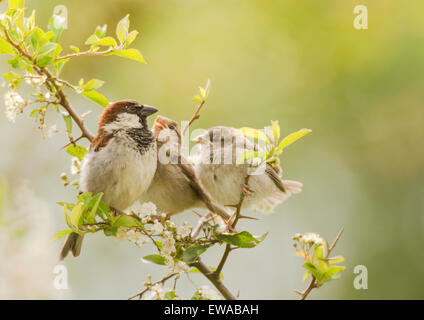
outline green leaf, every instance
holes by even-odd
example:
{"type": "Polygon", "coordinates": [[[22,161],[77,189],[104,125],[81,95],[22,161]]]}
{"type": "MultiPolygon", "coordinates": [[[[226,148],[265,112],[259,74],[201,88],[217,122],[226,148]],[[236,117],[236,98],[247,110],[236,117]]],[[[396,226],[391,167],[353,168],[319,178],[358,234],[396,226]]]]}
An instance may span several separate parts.
{"type": "Polygon", "coordinates": [[[81,217],[83,212],[83,208],[82,204],[78,204],[72,209],[71,214],[71,221],[74,226],[78,229],[79,221],[81,217]]]}
{"type": "Polygon", "coordinates": [[[72,134],[72,117],[69,115],[62,115],[65,122],[66,128],[68,133],[71,134],[72,134]]]}
{"type": "Polygon", "coordinates": [[[315,252],[315,256],[319,259],[323,259],[324,257],[324,247],[323,245],[319,245],[315,247],[314,252],[315,252]]]}
{"type": "Polygon", "coordinates": [[[121,44],[122,43],[126,40],[126,39],[128,35],[129,23],[129,15],[127,15],[121,20],[120,20],[117,26],[116,31],[117,36],[121,44]]]}
{"type": "Polygon", "coordinates": [[[8,54],[15,55],[15,52],[11,44],[2,38],[0,38],[0,54],[8,54]]]}
{"type": "Polygon", "coordinates": [[[285,147],[286,147],[302,137],[307,134],[313,131],[309,129],[302,129],[298,131],[293,133],[292,133],[284,138],[279,145],[276,151],[277,155],[281,153],[285,147]]]}
{"type": "Polygon", "coordinates": [[[254,138],[255,140],[258,139],[264,141],[268,144],[270,144],[269,138],[268,138],[266,134],[261,131],[257,129],[245,127],[243,127],[241,128],[234,133],[236,134],[240,134],[244,136],[254,138]]]}
{"type": "Polygon", "coordinates": [[[151,255],[147,255],[142,258],[143,261],[147,263],[151,262],[152,263],[160,265],[165,265],[165,258],[163,256],[155,254],[151,255]]]}
{"type": "Polygon", "coordinates": [[[36,65],[37,63],[37,66],[41,67],[45,67],[52,63],[54,59],[53,57],[48,56],[44,56],[39,59],[38,58],[36,65]]]}
{"type": "Polygon", "coordinates": [[[61,231],[60,231],[55,234],[51,239],[50,241],[52,242],[56,241],[61,238],[73,232],[73,230],[71,229],[66,229],[61,231]]]}
{"type": "Polygon", "coordinates": [[[72,50],[77,53],[81,52],[79,51],[81,50],[77,47],[72,45],[70,46],[71,50],[72,50]]]}
{"type": "Polygon", "coordinates": [[[90,205],[93,204],[91,209],[86,218],[87,223],[95,223],[96,221],[95,217],[101,200],[103,195],[103,193],[100,193],[98,194],[90,200],[90,205]]]}
{"type": "Polygon", "coordinates": [[[255,237],[247,231],[243,231],[239,233],[226,235],[227,234],[218,234],[216,233],[215,235],[218,239],[222,241],[241,248],[250,248],[254,247],[262,241],[264,240],[267,235],[267,233],[259,237],[255,237]]]}
{"type": "Polygon", "coordinates": [[[209,246],[203,245],[191,245],[191,246],[187,248],[184,252],[183,259],[183,261],[188,263],[196,261],[199,256],[207,250],[209,246]]]}
{"type": "Polygon", "coordinates": [[[106,24],[102,26],[97,26],[97,27],[94,34],[100,39],[105,37],[107,29],[107,25],[106,24]]]}
{"type": "Polygon", "coordinates": [[[346,261],[345,260],[343,256],[334,256],[336,257],[329,258],[327,259],[330,264],[334,264],[344,262],[342,261],[346,261]]]}
{"type": "Polygon", "coordinates": [[[39,114],[40,110],[39,109],[35,109],[31,111],[30,116],[30,117],[35,118],[37,118],[39,114]]]}
{"type": "Polygon", "coordinates": [[[335,275],[344,270],[345,270],[345,267],[343,266],[331,266],[330,269],[323,273],[322,275],[323,276],[318,279],[317,280],[318,284],[322,284],[329,281],[334,280],[336,279],[335,275]]]}
{"type": "Polygon", "coordinates": [[[115,236],[117,232],[118,228],[116,227],[105,227],[103,230],[104,234],[109,237],[110,236],[115,236]]]}
{"type": "Polygon", "coordinates": [[[98,45],[114,47],[118,46],[117,45],[116,40],[114,38],[110,37],[106,37],[101,39],[100,39],[94,42],[93,44],[98,45]]]}
{"type": "Polygon", "coordinates": [[[165,299],[169,300],[173,300],[176,296],[174,291],[170,291],[166,293],[164,297],[165,297],[165,299]]]}
{"type": "Polygon", "coordinates": [[[102,106],[103,107],[105,107],[109,105],[109,102],[107,98],[101,94],[96,91],[92,90],[88,91],[85,91],[81,93],[83,95],[89,99],[102,106]]]}
{"type": "Polygon", "coordinates": [[[125,42],[125,47],[128,47],[135,39],[139,33],[138,31],[134,30],[129,33],[125,42]]]}
{"type": "Polygon", "coordinates": [[[83,90],[85,91],[96,90],[103,86],[104,82],[104,81],[96,79],[93,79],[89,81],[83,86],[83,90]]]}
{"type": "Polygon", "coordinates": [[[126,227],[142,227],[142,224],[135,218],[131,216],[127,215],[120,215],[114,219],[112,226],[115,227],[125,226],[126,227]]]}
{"type": "Polygon", "coordinates": [[[81,162],[83,158],[87,151],[87,150],[85,147],[76,145],[70,145],[66,150],[66,152],[72,156],[77,157],[81,162]]]}
{"type": "Polygon", "coordinates": [[[139,50],[135,49],[132,48],[132,49],[123,50],[119,51],[114,51],[109,54],[111,54],[121,56],[130,59],[138,61],[146,64],[146,62],[139,50]]]}

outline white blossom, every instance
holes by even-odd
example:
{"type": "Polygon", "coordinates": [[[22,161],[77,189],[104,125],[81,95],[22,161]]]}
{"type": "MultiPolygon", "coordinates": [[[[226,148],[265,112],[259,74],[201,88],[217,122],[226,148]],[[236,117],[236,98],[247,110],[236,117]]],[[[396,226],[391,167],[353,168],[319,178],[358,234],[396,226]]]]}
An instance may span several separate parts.
{"type": "Polygon", "coordinates": [[[173,271],[179,273],[183,272],[187,272],[189,270],[189,266],[184,262],[182,261],[178,261],[178,263],[174,265],[173,271]]]}
{"type": "Polygon", "coordinates": [[[198,292],[203,298],[211,300],[223,300],[223,297],[217,292],[208,286],[202,286],[198,291],[198,292]]]}
{"type": "Polygon", "coordinates": [[[306,243],[316,244],[317,245],[324,244],[324,241],[322,237],[319,236],[321,235],[314,233],[305,233],[302,237],[301,239],[306,243]]]}
{"type": "Polygon", "coordinates": [[[141,207],[140,212],[145,215],[155,215],[157,214],[157,210],[156,205],[152,202],[146,202],[141,205],[141,207]]]}
{"type": "Polygon", "coordinates": [[[155,233],[162,234],[163,230],[164,232],[164,228],[163,226],[160,222],[156,221],[155,221],[151,228],[151,231],[155,233]]]}
{"type": "Polygon", "coordinates": [[[173,291],[172,289],[165,287],[160,283],[159,283],[149,288],[149,290],[145,293],[144,297],[143,295],[144,300],[162,300],[166,299],[165,296],[167,292],[173,291]]]}
{"type": "Polygon", "coordinates": [[[24,108],[27,104],[26,102],[20,95],[17,91],[11,90],[6,93],[4,97],[6,109],[5,112],[7,119],[11,122],[15,122],[16,116],[17,115],[22,113],[24,108]]]}
{"type": "Polygon", "coordinates": [[[128,228],[123,226],[120,226],[117,231],[115,235],[115,237],[119,240],[126,240],[127,238],[127,234],[128,228]]]}
{"type": "Polygon", "coordinates": [[[35,87],[42,84],[46,81],[46,76],[35,76],[28,74],[26,77],[26,82],[30,85],[34,87],[35,87]]]}
{"type": "Polygon", "coordinates": [[[178,226],[176,231],[178,236],[182,238],[184,238],[190,235],[192,228],[187,222],[183,222],[185,223],[181,226],[178,226]]]}
{"type": "Polygon", "coordinates": [[[164,235],[162,243],[161,254],[165,256],[171,255],[171,254],[176,252],[175,245],[175,241],[171,233],[166,232],[164,235]]]}

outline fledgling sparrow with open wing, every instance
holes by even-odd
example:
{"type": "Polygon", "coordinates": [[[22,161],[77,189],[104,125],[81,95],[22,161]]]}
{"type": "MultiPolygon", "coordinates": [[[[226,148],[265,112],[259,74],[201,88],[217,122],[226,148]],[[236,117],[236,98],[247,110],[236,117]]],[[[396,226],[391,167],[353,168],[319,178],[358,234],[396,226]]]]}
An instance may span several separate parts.
{"type": "Polygon", "coordinates": [[[212,127],[208,131],[193,140],[200,145],[199,155],[195,165],[196,174],[205,188],[211,195],[214,199],[222,205],[229,206],[237,205],[240,200],[242,191],[248,195],[243,202],[243,208],[255,208],[263,212],[270,211],[276,206],[281,203],[293,194],[301,192],[302,183],[289,180],[282,180],[280,176],[281,168],[278,166],[274,167],[270,164],[266,164],[263,172],[259,174],[252,174],[249,179],[248,186],[244,185],[245,179],[249,171],[249,164],[236,165],[236,160],[238,155],[246,150],[253,150],[258,151],[258,146],[242,135],[236,135],[236,129],[231,127],[223,127],[212,127]]]}
{"type": "MultiPolygon", "coordinates": [[[[156,171],[157,163],[157,151],[156,140],[147,124],[147,117],[158,111],[156,108],[142,104],[133,100],[116,101],[105,108],[100,118],[98,133],[90,145],[89,152],[85,155],[81,169],[80,186],[80,192],[103,193],[102,201],[116,212],[121,212],[135,202],[148,188],[156,171]]],[[[80,254],[83,237],[76,233],[70,233],[60,255],[61,260],[65,258],[70,250],[75,257],[80,254]]]]}
{"type": "Polygon", "coordinates": [[[173,215],[192,208],[207,208],[227,220],[231,217],[226,210],[212,199],[210,195],[206,192],[199,180],[195,174],[194,168],[189,159],[186,159],[181,153],[181,132],[177,122],[162,116],[158,116],[153,126],[153,133],[157,140],[158,152],[158,161],[157,170],[149,188],[140,198],[140,202],[153,202],[161,212],[165,212],[169,215],[173,215]]]}

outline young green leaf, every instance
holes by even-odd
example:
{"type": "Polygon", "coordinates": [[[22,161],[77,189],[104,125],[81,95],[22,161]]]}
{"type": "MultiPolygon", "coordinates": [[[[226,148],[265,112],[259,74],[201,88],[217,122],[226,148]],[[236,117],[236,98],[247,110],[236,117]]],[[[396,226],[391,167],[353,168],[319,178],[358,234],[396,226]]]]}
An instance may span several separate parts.
{"type": "Polygon", "coordinates": [[[104,46],[116,47],[117,45],[116,40],[114,38],[110,37],[106,37],[101,39],[100,39],[96,41],[95,40],[92,44],[104,46]]]}
{"type": "Polygon", "coordinates": [[[130,59],[138,61],[143,63],[146,64],[146,62],[139,50],[135,49],[125,49],[127,50],[114,51],[109,54],[111,54],[121,56],[130,59]]]}
{"type": "Polygon", "coordinates": [[[96,79],[93,79],[89,81],[83,86],[83,90],[85,91],[96,90],[103,86],[104,82],[104,81],[96,79]]]}
{"type": "Polygon", "coordinates": [[[129,227],[142,227],[142,224],[135,218],[131,216],[127,215],[120,215],[117,217],[115,217],[112,226],[114,227],[118,227],[122,226],[129,227]]]}
{"type": "Polygon", "coordinates": [[[253,235],[246,231],[242,231],[242,232],[234,234],[221,234],[215,233],[216,238],[217,238],[222,241],[241,248],[251,248],[257,246],[267,235],[267,233],[259,237],[254,237],[253,235]]]}
{"type": "Polygon", "coordinates": [[[254,138],[255,140],[258,139],[264,141],[268,144],[270,144],[270,142],[266,134],[261,131],[257,129],[245,127],[243,127],[241,128],[234,133],[236,134],[240,134],[244,136],[254,138]]]}
{"type": "Polygon", "coordinates": [[[103,107],[105,107],[109,105],[109,102],[107,98],[98,92],[93,90],[89,90],[91,91],[85,91],[81,93],[83,95],[89,99],[93,101],[103,107]]]}
{"type": "Polygon", "coordinates": [[[164,297],[165,297],[165,299],[169,300],[173,300],[176,296],[175,292],[174,291],[170,291],[166,293],[164,297]]]}
{"type": "Polygon", "coordinates": [[[75,226],[78,230],[79,221],[83,213],[83,208],[82,204],[78,204],[72,209],[71,214],[71,221],[74,227],[75,226]]]}
{"type": "Polygon", "coordinates": [[[128,47],[135,39],[139,33],[138,31],[134,30],[132,31],[128,34],[126,41],[125,39],[125,47],[128,47]]]}
{"type": "Polygon", "coordinates": [[[87,150],[85,147],[76,145],[70,145],[66,150],[66,152],[72,156],[77,157],[81,162],[83,158],[87,151],[87,150]]]}
{"type": "Polygon", "coordinates": [[[155,254],[151,255],[147,255],[142,258],[142,261],[146,263],[152,263],[160,265],[165,265],[165,259],[163,256],[155,254]]]}
{"type": "Polygon", "coordinates": [[[7,41],[2,38],[0,38],[0,54],[8,54],[15,55],[15,52],[12,46],[7,41]]]}
{"type": "Polygon", "coordinates": [[[60,231],[55,234],[51,239],[51,240],[49,241],[54,242],[63,237],[73,232],[73,230],[71,229],[66,229],[61,231],[60,231]]]}
{"type": "Polygon", "coordinates": [[[277,155],[281,153],[285,147],[286,147],[302,137],[307,134],[313,131],[309,129],[302,129],[289,135],[284,138],[279,145],[276,151],[276,153],[277,155]]]}
{"type": "Polygon", "coordinates": [[[184,252],[183,259],[183,261],[188,263],[196,261],[199,256],[207,250],[209,246],[203,245],[191,245],[191,246],[187,248],[184,252]]]}
{"type": "Polygon", "coordinates": [[[121,20],[120,20],[117,26],[116,31],[117,36],[120,42],[120,43],[124,43],[128,35],[129,23],[129,15],[127,15],[121,20]]]}

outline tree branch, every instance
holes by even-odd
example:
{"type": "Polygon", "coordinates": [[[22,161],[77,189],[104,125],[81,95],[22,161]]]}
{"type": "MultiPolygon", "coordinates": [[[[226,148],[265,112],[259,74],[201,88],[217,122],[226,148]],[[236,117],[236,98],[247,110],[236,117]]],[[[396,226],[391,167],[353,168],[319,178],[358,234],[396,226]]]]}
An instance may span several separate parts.
{"type": "Polygon", "coordinates": [[[229,290],[224,284],[220,278],[216,273],[211,271],[201,260],[199,257],[196,262],[192,263],[191,266],[196,267],[205,277],[209,279],[209,280],[223,296],[226,300],[237,300],[237,299],[229,290]]]}
{"type": "Polygon", "coordinates": [[[61,87],[57,85],[56,80],[47,68],[37,66],[37,60],[33,57],[27,52],[18,44],[13,41],[10,37],[7,28],[3,27],[4,33],[7,40],[20,54],[28,59],[33,64],[34,68],[39,75],[43,75],[47,78],[44,84],[47,87],[48,91],[52,91],[52,86],[56,92],[53,92],[59,100],[59,104],[66,110],[75,122],[80,129],[83,137],[87,138],[90,142],[95,138],[85,126],[83,119],[75,112],[66,96],[61,87]]]}

